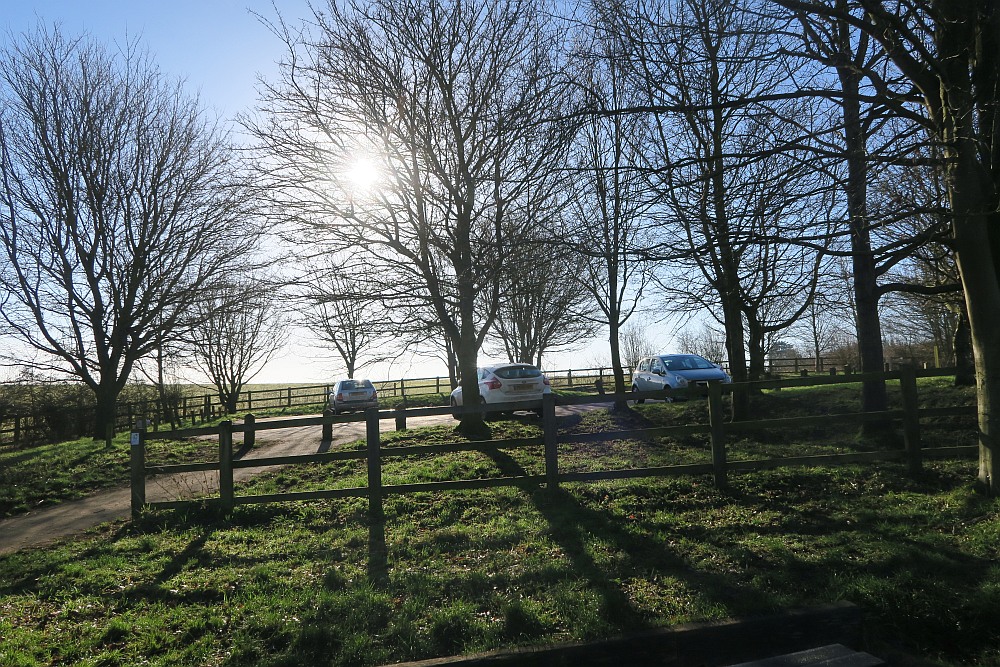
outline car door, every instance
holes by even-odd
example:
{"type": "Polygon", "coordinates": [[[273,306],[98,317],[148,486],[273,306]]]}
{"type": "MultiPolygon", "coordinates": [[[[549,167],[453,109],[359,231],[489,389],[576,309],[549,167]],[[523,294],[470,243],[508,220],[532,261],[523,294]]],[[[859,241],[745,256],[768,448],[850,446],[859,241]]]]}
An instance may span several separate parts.
{"type": "Polygon", "coordinates": [[[650,359],[646,358],[641,361],[636,370],[634,381],[636,388],[640,391],[648,391],[651,387],[649,370],[650,364],[650,359]]]}
{"type": "Polygon", "coordinates": [[[662,360],[658,358],[651,359],[649,378],[649,390],[662,390],[665,386],[669,386],[665,377],[666,370],[662,360]]]}

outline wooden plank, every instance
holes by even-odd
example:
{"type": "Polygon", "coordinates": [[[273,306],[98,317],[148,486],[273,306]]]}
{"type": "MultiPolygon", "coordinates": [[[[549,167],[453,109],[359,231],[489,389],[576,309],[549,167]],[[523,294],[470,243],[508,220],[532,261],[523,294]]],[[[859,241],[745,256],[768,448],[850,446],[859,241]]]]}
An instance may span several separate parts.
{"type": "Polygon", "coordinates": [[[726,430],[722,406],[722,388],[720,382],[714,381],[709,383],[709,415],[714,484],[718,488],[724,488],[727,484],[726,450],[725,443],[726,430]]]}
{"type": "Polygon", "coordinates": [[[558,490],[559,478],[558,444],[558,425],[555,413],[555,401],[553,395],[549,394],[543,397],[542,424],[543,428],[544,450],[546,485],[548,490],[553,491],[558,490]]]}
{"type": "Polygon", "coordinates": [[[600,471],[572,472],[560,473],[559,478],[560,482],[582,482],[633,479],[647,477],[661,477],[711,474],[715,471],[712,462],[703,464],[689,464],[643,468],[600,471]]]}
{"type": "Polygon", "coordinates": [[[855,463],[867,463],[886,460],[898,460],[903,458],[905,454],[902,450],[887,450],[885,451],[876,451],[821,455],[788,457],[771,459],[729,461],[727,465],[730,470],[743,472],[747,472],[795,466],[814,467],[829,465],[839,465],[855,463]]]}
{"type": "Polygon", "coordinates": [[[215,471],[219,470],[220,464],[217,460],[216,462],[208,462],[185,464],[176,464],[148,465],[144,468],[147,474],[172,474],[189,472],[215,471]]]}
{"type": "Polygon", "coordinates": [[[612,431],[596,433],[581,433],[559,434],[559,445],[600,441],[632,439],[642,439],[646,440],[661,437],[683,436],[709,433],[710,428],[709,424],[687,424],[689,425],[658,427],[620,431],[612,431]]]}
{"type": "Polygon", "coordinates": [[[411,493],[484,489],[505,487],[509,486],[522,488],[539,486],[548,480],[545,475],[528,475],[520,476],[475,479],[469,480],[443,481],[382,486],[381,491],[385,494],[407,495],[411,493]]]}
{"type": "Polygon", "coordinates": [[[886,664],[883,660],[869,654],[853,650],[841,644],[832,644],[763,659],[738,663],[727,667],[878,667],[886,664]]]}
{"type": "Polygon", "coordinates": [[[859,644],[861,636],[861,612],[854,604],[843,602],[765,616],[687,624],[660,628],[592,642],[571,642],[552,645],[531,646],[471,655],[439,658],[397,664],[393,667],[643,667],[701,667],[767,657],[776,651],[787,652],[804,650],[819,645],[838,643],[849,646],[859,644]]]}
{"type": "Polygon", "coordinates": [[[233,462],[234,469],[241,468],[268,467],[282,465],[293,465],[307,463],[326,463],[335,461],[362,460],[367,458],[367,453],[362,450],[348,450],[344,451],[326,452],[309,454],[241,459],[233,462]]]}

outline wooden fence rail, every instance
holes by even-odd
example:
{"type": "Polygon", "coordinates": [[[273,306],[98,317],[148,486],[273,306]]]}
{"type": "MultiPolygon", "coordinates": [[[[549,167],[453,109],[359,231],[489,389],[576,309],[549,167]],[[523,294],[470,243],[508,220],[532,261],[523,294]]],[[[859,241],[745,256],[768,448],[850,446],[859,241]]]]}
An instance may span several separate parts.
{"type": "MultiPolygon", "coordinates": [[[[818,466],[905,459],[911,472],[918,472],[925,457],[976,455],[977,446],[923,449],[920,444],[921,418],[975,414],[975,406],[918,408],[916,377],[942,375],[946,372],[905,370],[870,375],[899,381],[903,409],[869,413],[857,413],[736,422],[728,421],[723,399],[735,386],[712,382],[708,391],[709,423],[600,433],[558,434],[556,414],[557,397],[548,394],[535,408],[541,410],[543,436],[513,440],[475,441],[393,447],[381,447],[379,421],[393,418],[403,428],[407,417],[524,409],[524,403],[454,408],[424,408],[388,410],[369,409],[362,415],[329,415],[265,421],[248,418],[243,425],[225,421],[217,426],[160,432],[157,438],[177,438],[213,434],[219,437],[219,458],[217,462],[170,465],[147,465],[145,461],[145,432],[135,431],[131,438],[132,508],[133,518],[145,507],[175,508],[190,506],[194,501],[145,502],[146,475],[202,471],[219,471],[219,502],[226,513],[236,505],[328,498],[367,497],[373,518],[382,516],[382,502],[385,495],[435,491],[492,488],[505,486],[557,488],[560,483],[686,475],[712,474],[716,486],[726,486],[728,474],[790,466],[818,466]],[[889,421],[902,424],[904,449],[788,457],[777,459],[729,461],[725,442],[729,435],[794,426],[862,423],[868,421],[889,421]],[[712,462],[641,468],[563,473],[559,469],[559,446],[602,440],[699,434],[709,434],[712,462]],[[383,484],[382,462],[385,458],[543,446],[545,474],[390,485],[383,484]],[[233,469],[346,460],[366,460],[367,482],[363,487],[236,497],[233,484],[233,469]],[[366,449],[253,459],[233,460],[232,434],[243,433],[245,442],[258,431],[306,426],[321,426],[327,440],[334,423],[366,421],[366,449]]],[[[624,401],[636,398],[657,398],[657,393],[609,394],[558,398],[558,403],[566,406],[624,401]]],[[[802,377],[756,384],[773,389],[809,384],[802,377]]],[[[860,377],[844,378],[812,378],[815,384],[856,382],[860,377]]]]}

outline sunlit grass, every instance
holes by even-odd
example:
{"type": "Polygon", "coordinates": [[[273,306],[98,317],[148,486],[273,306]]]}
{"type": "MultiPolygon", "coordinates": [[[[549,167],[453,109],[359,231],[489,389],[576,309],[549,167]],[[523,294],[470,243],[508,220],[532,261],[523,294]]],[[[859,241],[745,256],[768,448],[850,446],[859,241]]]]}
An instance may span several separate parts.
{"type": "MultiPolygon", "coordinates": [[[[862,606],[872,651],[889,644],[952,663],[988,664],[1000,657],[1000,567],[996,566],[1000,504],[971,491],[974,462],[931,463],[920,477],[910,480],[897,465],[775,471],[734,476],[729,490],[716,490],[705,477],[566,485],[559,492],[508,490],[387,496],[384,525],[371,524],[363,499],[238,507],[228,520],[192,511],[152,513],[136,524],[108,525],[83,540],[0,558],[0,664],[113,663],[268,665],[306,664],[371,665],[539,642],[590,639],[667,624],[754,614],[845,599],[862,606]]],[[[363,477],[363,472],[316,464],[269,476],[297,489],[328,488],[334,476],[363,477]]],[[[411,477],[442,476],[432,463],[425,460],[411,477]]],[[[456,437],[439,428],[428,440],[456,437]]]]}

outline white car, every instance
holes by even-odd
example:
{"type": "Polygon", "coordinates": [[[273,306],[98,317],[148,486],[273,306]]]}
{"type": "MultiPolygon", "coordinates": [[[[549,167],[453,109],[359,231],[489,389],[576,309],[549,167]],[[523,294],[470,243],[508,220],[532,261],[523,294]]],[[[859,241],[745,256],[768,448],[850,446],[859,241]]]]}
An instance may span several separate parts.
{"type": "MultiPolygon", "coordinates": [[[[523,409],[538,411],[537,404],[545,394],[552,393],[549,381],[539,369],[529,364],[519,363],[508,363],[477,368],[478,381],[481,403],[488,404],[533,403],[523,409]]],[[[460,386],[451,392],[450,403],[452,407],[460,407],[464,405],[462,390],[460,386]]],[[[460,420],[462,415],[454,415],[460,420]]]]}
{"type": "MultiPolygon", "coordinates": [[[[632,382],[632,392],[660,392],[666,401],[688,397],[688,388],[698,387],[703,391],[707,386],[708,381],[717,380],[728,384],[732,381],[730,376],[718,365],[698,355],[692,354],[668,354],[642,359],[633,373],[632,382]]],[[[635,403],[642,403],[644,399],[638,398],[635,403]]]]}

